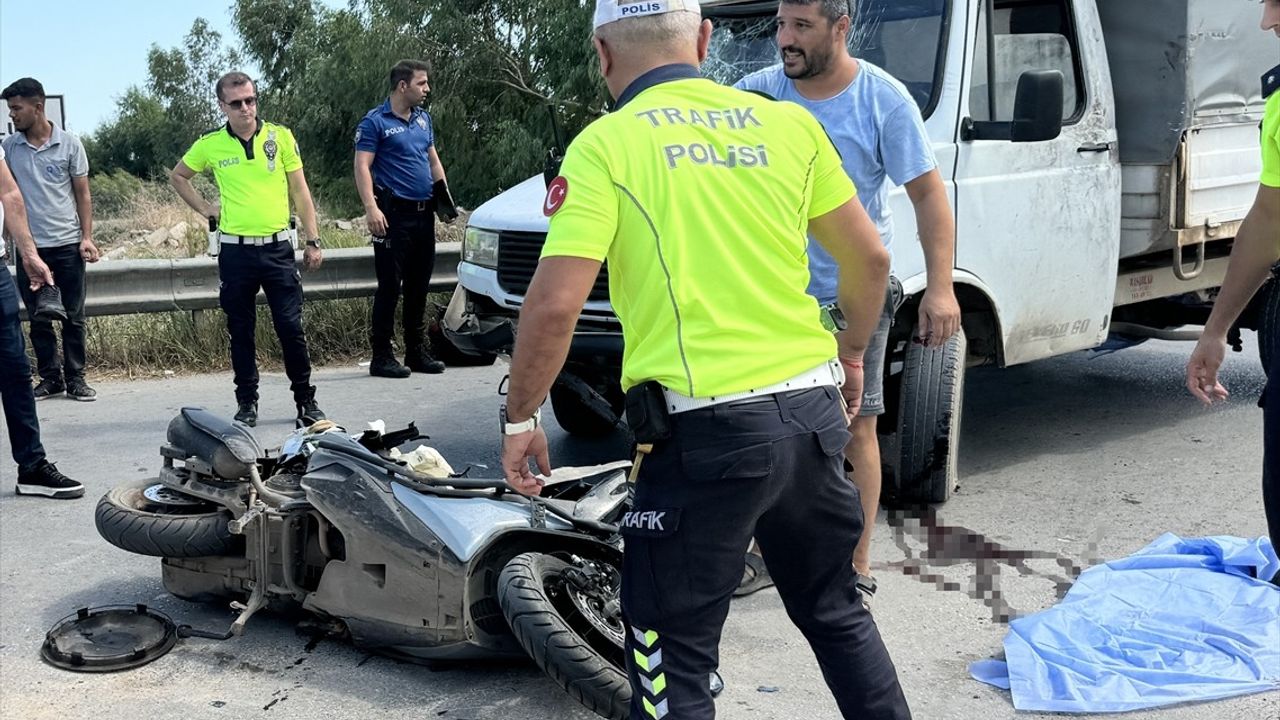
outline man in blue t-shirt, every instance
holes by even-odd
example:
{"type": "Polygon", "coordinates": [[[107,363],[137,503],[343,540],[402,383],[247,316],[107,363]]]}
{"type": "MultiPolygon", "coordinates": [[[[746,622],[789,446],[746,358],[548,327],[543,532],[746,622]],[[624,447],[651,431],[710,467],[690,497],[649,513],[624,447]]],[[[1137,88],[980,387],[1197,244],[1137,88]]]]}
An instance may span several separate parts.
{"type": "MultiPolygon", "coordinates": [[[[913,203],[927,267],[927,287],[919,308],[915,340],[939,348],[960,329],[960,309],[953,290],[954,218],[920,110],[905,87],[881,68],[851,56],[846,48],[851,24],[849,0],[781,0],[777,14],[777,42],[783,62],[745,77],[736,86],[802,105],[820,121],[842,155],[844,169],[856,185],[861,200],[892,254],[893,226],[888,200],[890,183],[903,186],[913,203]]],[[[878,510],[881,476],[876,420],[884,412],[883,373],[888,334],[902,286],[892,279],[881,322],[864,356],[864,398],[858,415],[851,424],[852,438],[845,451],[865,514],[865,529],[855,551],[853,561],[865,599],[876,591],[870,573],[870,533],[878,510]]],[[[809,293],[824,305],[835,302],[837,275],[834,259],[811,239],[808,252],[811,275],[809,293]]],[[[745,577],[743,591],[768,584],[745,577]]]]}
{"type": "Polygon", "coordinates": [[[435,147],[434,128],[430,114],[420,106],[430,90],[428,80],[430,65],[422,61],[402,60],[391,69],[389,81],[391,93],[387,101],[369,112],[361,121],[355,133],[354,176],[374,242],[377,282],[371,318],[372,376],[406,378],[413,372],[438,374],[444,371],[445,364],[428,354],[425,342],[425,304],[435,260],[435,214],[451,220],[455,213],[445,182],[445,173],[435,147]],[[404,301],[402,320],[406,360],[402,366],[395,357],[393,342],[395,310],[403,288],[404,301]]]}

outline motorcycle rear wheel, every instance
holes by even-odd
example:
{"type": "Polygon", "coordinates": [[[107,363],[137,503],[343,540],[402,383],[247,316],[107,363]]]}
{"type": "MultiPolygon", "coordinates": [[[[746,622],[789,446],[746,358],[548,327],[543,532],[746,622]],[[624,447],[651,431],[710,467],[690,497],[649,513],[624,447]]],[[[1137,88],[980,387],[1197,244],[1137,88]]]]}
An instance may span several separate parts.
{"type": "Polygon", "coordinates": [[[498,601],[517,640],[544,671],[573,697],[600,716],[617,720],[628,718],[631,690],[623,662],[625,650],[592,620],[583,615],[568,594],[564,572],[574,567],[555,556],[539,553],[525,553],[514,558],[503,568],[498,585],[498,601]]]}
{"type": "Polygon", "coordinates": [[[101,536],[113,545],[130,552],[152,556],[182,558],[235,555],[243,552],[243,538],[231,534],[227,526],[233,515],[225,508],[198,500],[166,488],[154,478],[123,483],[109,490],[99,502],[95,511],[95,523],[101,536]],[[153,490],[150,497],[146,494],[149,489],[153,490]]]}

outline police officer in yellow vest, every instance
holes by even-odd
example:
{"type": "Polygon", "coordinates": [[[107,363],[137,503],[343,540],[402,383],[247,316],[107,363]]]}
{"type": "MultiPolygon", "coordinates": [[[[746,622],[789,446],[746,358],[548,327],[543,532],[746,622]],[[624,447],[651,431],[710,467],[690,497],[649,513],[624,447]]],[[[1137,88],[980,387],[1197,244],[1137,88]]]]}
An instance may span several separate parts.
{"type": "Polygon", "coordinates": [[[314,205],[308,189],[297,144],[288,128],[258,119],[255,85],[247,75],[234,71],[220,78],[215,86],[220,108],[229,121],[198,139],[170,173],[171,182],[186,204],[218,224],[220,303],[227,317],[238,409],[234,418],[251,426],[257,424],[258,376],[255,344],[256,296],[260,288],[265,292],[291,384],[299,424],[306,426],[326,418],[316,403],[306,338],[302,326],[302,284],[295,266],[294,236],[290,228],[290,196],[301,218],[304,268],[317,269],[323,261],[314,205]],[[220,192],[221,206],[207,202],[191,184],[191,177],[211,168],[220,192]]]}
{"type": "MultiPolygon", "coordinates": [[[[1261,137],[1263,169],[1257,196],[1234,241],[1227,273],[1209,319],[1187,367],[1186,382],[1191,393],[1207,405],[1226,400],[1228,393],[1219,381],[1218,372],[1225,356],[1227,334],[1280,257],[1280,64],[1262,76],[1262,93],[1266,101],[1261,137]]],[[[1263,393],[1264,431],[1263,505],[1273,545],[1280,550],[1280,347],[1271,347],[1268,357],[1272,366],[1266,368],[1268,380],[1263,393]]],[[[1280,0],[1265,0],[1262,29],[1280,36],[1280,0]]],[[[1280,340],[1280,328],[1273,328],[1267,333],[1259,332],[1260,339],[1280,340]]],[[[1268,312],[1262,322],[1276,322],[1268,312]]],[[[1272,581],[1280,586],[1280,573],[1272,581]]]]}
{"type": "Polygon", "coordinates": [[[576,137],[544,201],[551,228],[520,319],[503,422],[503,467],[508,482],[521,493],[538,494],[541,484],[528,465],[532,457],[543,474],[550,471],[547,443],[538,412],[567,354],[575,322],[604,260],[610,269],[610,295],[625,335],[622,385],[627,391],[627,416],[640,447],[633,509],[621,522],[625,543],[621,596],[632,690],[631,718],[701,720],[715,716],[708,676],[716,668],[719,636],[744,565],[742,550],[755,535],[791,618],[809,641],[844,717],[871,720],[908,719],[911,714],[885,646],[859,598],[849,558],[864,526],[856,489],[842,474],[842,451],[849,437],[848,418],[862,400],[862,355],[878,321],[887,281],[888,255],[818,121],[800,107],[721,86],[699,76],[712,31],[695,0],[597,0],[594,42],[615,107],[576,137]],[[817,302],[807,294],[806,231],[824,245],[840,267],[839,300],[849,325],[838,339],[823,327],[817,302]]]}

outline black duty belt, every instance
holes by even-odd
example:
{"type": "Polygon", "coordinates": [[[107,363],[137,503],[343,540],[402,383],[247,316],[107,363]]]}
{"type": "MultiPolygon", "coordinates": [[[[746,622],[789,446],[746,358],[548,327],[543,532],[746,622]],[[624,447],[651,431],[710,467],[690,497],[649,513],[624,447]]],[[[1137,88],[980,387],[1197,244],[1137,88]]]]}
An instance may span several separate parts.
{"type": "Polygon", "coordinates": [[[411,200],[397,197],[393,195],[385,194],[381,194],[377,196],[378,204],[385,210],[392,210],[402,212],[433,212],[435,208],[435,203],[433,198],[429,198],[425,200],[411,200]]]}

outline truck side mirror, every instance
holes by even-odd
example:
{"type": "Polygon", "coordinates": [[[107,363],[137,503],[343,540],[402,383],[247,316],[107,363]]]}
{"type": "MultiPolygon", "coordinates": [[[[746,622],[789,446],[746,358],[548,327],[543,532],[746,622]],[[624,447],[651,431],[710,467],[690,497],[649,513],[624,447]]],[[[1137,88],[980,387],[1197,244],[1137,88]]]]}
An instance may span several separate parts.
{"type": "Polygon", "coordinates": [[[1040,142],[1056,139],[1061,133],[1063,125],[1064,77],[1059,70],[1025,71],[1019,79],[1015,100],[1015,105],[1010,138],[1013,142],[1040,142]]]}
{"type": "Polygon", "coordinates": [[[1064,121],[1063,105],[1064,91],[1064,78],[1062,72],[1055,70],[1025,71],[1019,78],[1015,97],[1012,121],[976,121],[966,117],[961,128],[961,139],[965,141],[982,140],[1005,140],[1017,143],[1028,142],[1041,142],[1056,139],[1061,133],[1064,121]]]}

